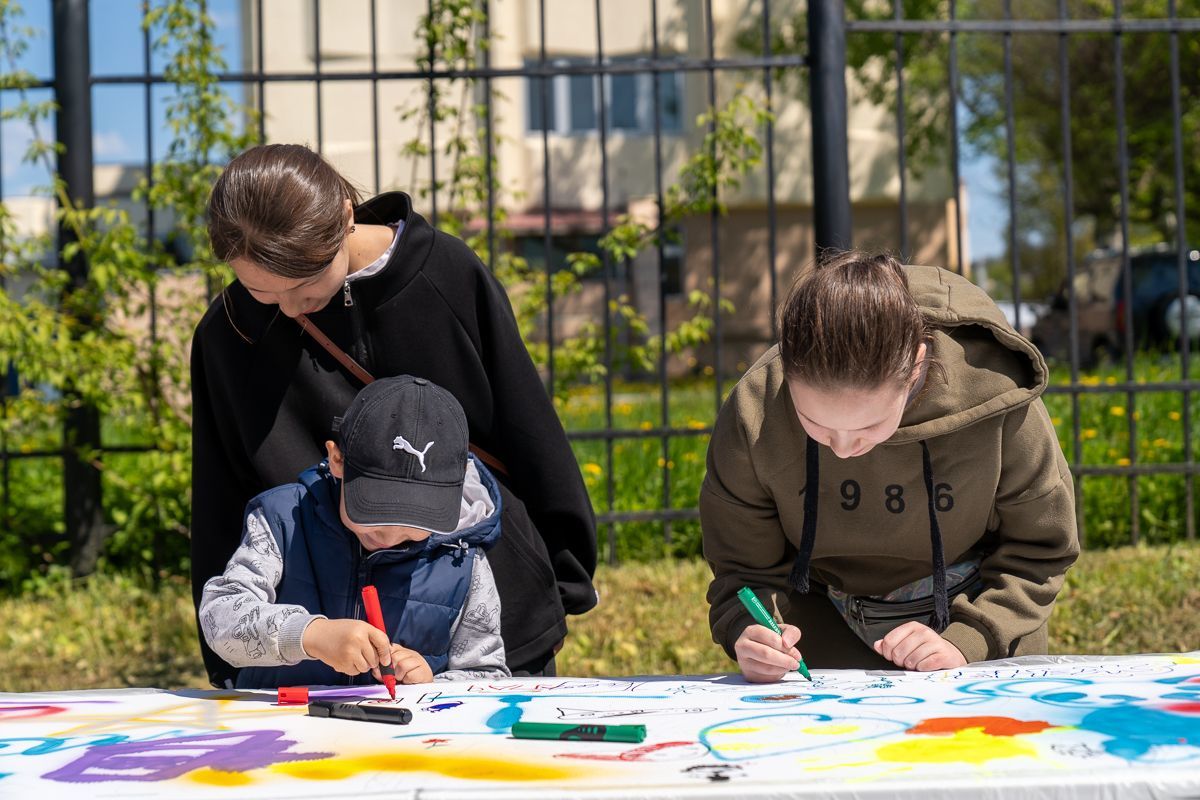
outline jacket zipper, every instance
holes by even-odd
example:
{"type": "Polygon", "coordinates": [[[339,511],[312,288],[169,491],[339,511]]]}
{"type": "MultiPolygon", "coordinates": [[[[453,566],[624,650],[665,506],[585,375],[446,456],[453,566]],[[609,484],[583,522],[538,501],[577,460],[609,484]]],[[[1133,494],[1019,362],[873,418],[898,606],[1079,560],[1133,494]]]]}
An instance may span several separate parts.
{"type": "Polygon", "coordinates": [[[367,345],[360,316],[356,311],[349,278],[344,280],[342,290],[344,307],[349,311],[353,340],[349,349],[355,359],[365,370],[370,371],[367,345]]]}
{"type": "Polygon", "coordinates": [[[866,626],[865,616],[863,610],[863,602],[859,596],[852,596],[852,614],[857,617],[861,625],[866,626]]]}
{"type": "Polygon", "coordinates": [[[367,584],[367,578],[369,570],[368,558],[364,558],[362,546],[360,542],[357,547],[355,564],[356,572],[356,583],[353,588],[354,606],[352,618],[365,620],[365,612],[362,606],[362,590],[367,584]]]}

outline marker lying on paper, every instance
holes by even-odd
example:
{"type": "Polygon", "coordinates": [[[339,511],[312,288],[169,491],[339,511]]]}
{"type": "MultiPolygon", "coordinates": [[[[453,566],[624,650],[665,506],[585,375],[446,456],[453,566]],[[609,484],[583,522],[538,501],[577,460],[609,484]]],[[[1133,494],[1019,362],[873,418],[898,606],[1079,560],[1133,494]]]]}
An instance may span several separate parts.
{"type": "MultiPolygon", "coordinates": [[[[771,630],[778,635],[783,635],[778,625],[750,588],[745,586],[737,591],[737,596],[757,623],[771,630]]],[[[802,657],[798,662],[797,668],[804,677],[810,681],[812,680],[811,675],[802,657]]]]}
{"type": "Polygon", "coordinates": [[[357,703],[328,700],[314,699],[309,702],[308,715],[316,717],[329,717],[356,721],[375,722],[394,724],[408,724],[412,718],[412,713],[409,709],[396,706],[367,704],[361,705],[357,703]]]}
{"type": "Polygon", "coordinates": [[[646,737],[646,727],[642,725],[601,725],[587,724],[579,725],[527,722],[517,722],[511,727],[512,737],[520,739],[544,739],[567,740],[606,741],[641,743],[646,737]]]}

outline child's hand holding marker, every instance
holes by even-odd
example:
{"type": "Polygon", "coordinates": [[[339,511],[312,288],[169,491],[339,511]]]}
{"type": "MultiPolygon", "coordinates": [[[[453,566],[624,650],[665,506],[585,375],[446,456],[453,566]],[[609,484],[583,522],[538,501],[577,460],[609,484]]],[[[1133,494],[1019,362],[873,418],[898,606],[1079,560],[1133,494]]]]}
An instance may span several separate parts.
{"type": "MultiPolygon", "coordinates": [[[[391,664],[394,668],[396,681],[402,684],[408,684],[429,683],[433,681],[432,671],[427,661],[417,652],[397,644],[391,644],[391,664]]],[[[377,667],[373,671],[374,677],[381,682],[386,683],[385,679],[377,667]]]]}
{"type": "Polygon", "coordinates": [[[749,587],[744,587],[736,594],[758,624],[747,627],[733,645],[740,669],[747,679],[754,682],[776,682],[791,670],[799,670],[804,677],[811,681],[811,676],[796,645],[801,637],[801,631],[791,624],[778,625],[749,587]]]}
{"type": "Polygon", "coordinates": [[[385,666],[391,663],[392,648],[387,635],[366,622],[359,620],[317,618],[308,624],[303,634],[302,645],[306,654],[327,664],[339,672],[349,675],[358,675],[381,664],[385,666]]]}

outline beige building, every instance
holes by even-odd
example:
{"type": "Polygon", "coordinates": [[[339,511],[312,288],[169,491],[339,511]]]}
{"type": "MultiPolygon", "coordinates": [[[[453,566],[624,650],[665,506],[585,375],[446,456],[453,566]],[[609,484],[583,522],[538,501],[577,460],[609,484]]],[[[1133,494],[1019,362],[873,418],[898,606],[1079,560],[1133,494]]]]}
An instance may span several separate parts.
{"type": "MultiPolygon", "coordinates": [[[[706,71],[663,73],[659,81],[662,179],[656,183],[653,84],[649,73],[554,76],[545,87],[523,76],[493,79],[497,180],[508,217],[506,243],[534,263],[544,263],[545,208],[549,207],[556,262],[564,251],[592,248],[605,227],[599,127],[602,97],[607,124],[609,222],[625,212],[654,218],[656,193],[676,178],[680,166],[700,146],[705,132],[695,120],[708,107],[709,77],[706,71]],[[549,187],[544,182],[544,152],[549,154],[549,187]]],[[[429,122],[423,111],[428,83],[408,76],[383,79],[264,84],[267,141],[318,144],[317,100],[320,96],[320,140],[325,155],[367,193],[398,188],[413,193],[420,212],[430,217],[434,199],[419,192],[431,184],[431,159],[405,153],[404,144],[415,139],[430,142],[429,122]],[[379,128],[379,153],[373,145],[373,124],[379,128]],[[378,121],[371,113],[377,91],[378,121]]],[[[728,376],[771,342],[766,160],[738,189],[722,196],[729,212],[719,220],[717,235],[721,293],[736,309],[723,318],[722,372],[728,376]]],[[[801,100],[808,74],[798,70],[775,85],[774,173],[777,292],[781,299],[797,270],[813,258],[812,188],[809,110],[801,100]]],[[[894,113],[863,100],[848,75],[850,95],[849,150],[855,245],[896,249],[900,246],[898,203],[899,190],[894,113]]],[[[692,289],[711,291],[713,262],[708,215],[682,223],[679,243],[665,248],[661,283],[656,249],[645,253],[614,277],[614,293],[627,293],[657,331],[660,285],[664,291],[669,322],[689,316],[685,300],[692,289]]],[[[954,199],[948,174],[931,169],[907,184],[911,261],[955,267],[954,199]]],[[[320,73],[364,73],[372,70],[369,0],[319,0],[320,73]]],[[[262,33],[262,62],[267,73],[313,73],[316,65],[316,21],[311,0],[272,0],[262,33]]],[[[490,66],[510,70],[539,63],[542,39],[538,0],[491,0],[490,66]]],[[[592,0],[545,0],[545,58],[554,64],[595,63],[597,26],[592,0]]],[[[426,3],[378,0],[375,62],[380,73],[412,72],[425,46],[416,28],[426,3]]],[[[643,0],[603,0],[601,25],[605,58],[615,64],[652,56],[651,4],[643,0]]],[[[703,0],[660,0],[657,24],[660,57],[707,58],[708,47],[703,0]]],[[[555,304],[556,338],[603,314],[601,280],[588,278],[583,291],[555,304]]],[[[736,31],[758,7],[733,0],[712,0],[715,58],[747,55],[735,48],[736,31]]],[[[740,91],[762,99],[762,71],[719,70],[715,81],[718,106],[740,91]]],[[[482,100],[482,87],[442,80],[438,86],[456,107],[467,109],[482,100]]],[[[244,13],[244,64],[258,65],[255,4],[247,2],[244,13]]],[[[441,145],[456,133],[457,119],[438,123],[434,138],[441,145]]],[[[439,188],[436,205],[442,210],[455,203],[453,185],[439,188]]],[[[450,175],[449,156],[436,151],[438,180],[450,175]]],[[[786,3],[773,3],[773,14],[784,16],[786,3]]]]}

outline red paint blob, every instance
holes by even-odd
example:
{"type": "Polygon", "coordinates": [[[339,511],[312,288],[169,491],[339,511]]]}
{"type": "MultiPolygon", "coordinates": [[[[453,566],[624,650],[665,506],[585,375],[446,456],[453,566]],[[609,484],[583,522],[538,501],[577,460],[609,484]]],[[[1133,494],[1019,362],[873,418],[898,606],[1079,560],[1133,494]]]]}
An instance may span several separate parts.
{"type": "Polygon", "coordinates": [[[1193,702],[1189,702],[1177,703],[1166,706],[1166,709],[1173,712],[1187,714],[1200,714],[1200,700],[1193,702]]]}
{"type": "Polygon", "coordinates": [[[1043,721],[1023,721],[1005,717],[983,716],[979,717],[969,717],[935,718],[927,719],[906,731],[910,734],[948,734],[974,728],[981,728],[984,734],[996,736],[1010,736],[1029,733],[1037,733],[1055,726],[1043,721]]]}
{"type": "Polygon", "coordinates": [[[34,718],[52,715],[64,712],[66,709],[60,706],[48,705],[0,705],[0,718],[7,720],[34,718]]]}

